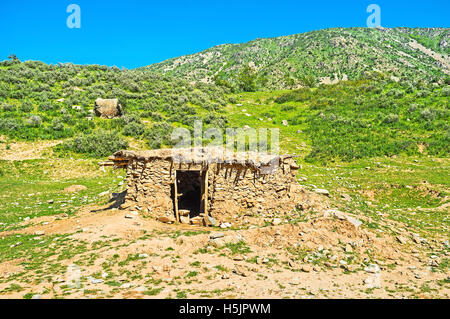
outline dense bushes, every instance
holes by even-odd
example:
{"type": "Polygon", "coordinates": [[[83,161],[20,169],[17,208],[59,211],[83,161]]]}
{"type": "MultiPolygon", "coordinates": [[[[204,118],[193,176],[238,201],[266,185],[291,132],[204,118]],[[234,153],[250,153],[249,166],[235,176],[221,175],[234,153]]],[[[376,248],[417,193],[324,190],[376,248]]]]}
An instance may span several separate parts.
{"type": "Polygon", "coordinates": [[[15,132],[22,128],[23,127],[23,123],[21,120],[12,118],[0,118],[0,132],[4,134],[15,132]]]}
{"type": "Polygon", "coordinates": [[[281,104],[279,110],[293,115],[289,117],[285,115],[291,125],[306,124],[305,130],[312,142],[312,152],[306,157],[309,161],[339,159],[347,161],[359,158],[379,156],[390,156],[403,153],[408,154],[430,154],[440,156],[449,156],[449,127],[448,123],[449,109],[448,101],[443,97],[445,88],[423,84],[416,84],[420,87],[407,94],[411,82],[394,83],[388,80],[362,81],[344,83],[328,86],[321,86],[313,90],[306,89],[290,91],[279,96],[275,101],[281,104]],[[309,107],[305,113],[299,113],[299,109],[295,107],[297,101],[309,107]]]}
{"type": "Polygon", "coordinates": [[[139,137],[143,135],[145,131],[145,127],[144,125],[140,123],[133,122],[124,126],[123,130],[123,134],[126,136],[130,136],[139,137]]]}
{"type": "MultiPolygon", "coordinates": [[[[150,146],[160,146],[168,142],[166,135],[172,125],[192,126],[195,119],[207,118],[208,123],[222,125],[227,121],[218,114],[226,103],[225,94],[226,89],[204,83],[194,84],[182,80],[167,77],[140,70],[123,70],[95,65],[84,66],[69,64],[47,65],[40,62],[22,62],[16,60],[1,62],[0,75],[0,134],[16,139],[25,139],[29,140],[70,138],[79,133],[89,137],[94,130],[117,131],[121,135],[150,141],[150,146]],[[118,98],[125,114],[121,119],[99,119],[92,114],[95,98],[118,98]]],[[[73,150],[98,154],[89,150],[84,150],[81,144],[74,144],[73,150]]],[[[78,137],[75,141],[83,141],[78,137]]]]}
{"type": "Polygon", "coordinates": [[[128,142],[120,136],[116,131],[109,131],[99,130],[89,134],[81,134],[77,136],[71,140],[62,144],[59,148],[59,150],[64,151],[71,151],[77,153],[82,153],[94,157],[103,157],[108,156],[119,150],[128,148],[128,142]]]}
{"type": "Polygon", "coordinates": [[[172,128],[169,124],[165,122],[160,122],[162,123],[157,123],[153,125],[153,126],[149,131],[149,132],[147,136],[147,141],[150,148],[155,149],[160,148],[163,144],[169,146],[173,143],[172,142],[171,138],[172,128]]]}

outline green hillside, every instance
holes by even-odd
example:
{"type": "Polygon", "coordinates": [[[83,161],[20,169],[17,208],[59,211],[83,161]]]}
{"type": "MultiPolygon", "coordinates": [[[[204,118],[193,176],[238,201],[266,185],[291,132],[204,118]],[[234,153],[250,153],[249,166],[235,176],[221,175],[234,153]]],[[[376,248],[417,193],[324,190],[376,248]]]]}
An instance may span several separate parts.
{"type": "MultiPolygon", "coordinates": [[[[79,138],[74,142],[92,144],[91,140],[95,137],[95,142],[111,140],[117,141],[117,145],[112,145],[99,152],[92,151],[93,155],[104,155],[116,147],[121,148],[127,145],[122,136],[127,136],[142,140],[147,143],[147,147],[157,147],[170,142],[171,126],[192,126],[195,119],[203,119],[212,125],[223,126],[226,119],[220,112],[226,103],[223,89],[213,85],[202,84],[192,85],[185,81],[136,70],[122,70],[95,65],[87,66],[68,64],[48,65],[41,62],[31,61],[21,63],[17,58],[0,63],[0,134],[12,139],[25,140],[79,138]],[[94,101],[98,98],[118,98],[126,115],[119,119],[106,120],[93,116],[94,101]]],[[[88,148],[80,146],[75,148],[90,153],[91,144],[88,148]]]]}
{"type": "Polygon", "coordinates": [[[333,85],[321,85],[317,88],[307,88],[285,91],[241,93],[233,95],[236,104],[227,108],[230,125],[241,127],[247,125],[254,128],[267,127],[278,127],[280,131],[280,139],[282,150],[298,154],[309,161],[329,162],[334,161],[351,161],[356,159],[398,155],[431,155],[446,158],[450,153],[450,127],[449,122],[450,98],[450,87],[446,85],[439,86],[422,82],[396,82],[387,77],[374,76],[355,81],[348,81],[333,85]]]}
{"type": "Polygon", "coordinates": [[[300,86],[309,86],[322,82],[346,79],[353,80],[358,79],[367,72],[378,71],[400,78],[411,78],[437,79],[447,76],[450,71],[450,30],[442,28],[428,29],[414,29],[404,28],[384,29],[362,28],[336,28],[280,37],[254,40],[247,43],[220,45],[195,54],[172,59],[143,68],[151,71],[183,78],[187,80],[214,82],[239,88],[242,71],[249,66],[255,77],[255,89],[262,90],[296,88],[300,86]]]}

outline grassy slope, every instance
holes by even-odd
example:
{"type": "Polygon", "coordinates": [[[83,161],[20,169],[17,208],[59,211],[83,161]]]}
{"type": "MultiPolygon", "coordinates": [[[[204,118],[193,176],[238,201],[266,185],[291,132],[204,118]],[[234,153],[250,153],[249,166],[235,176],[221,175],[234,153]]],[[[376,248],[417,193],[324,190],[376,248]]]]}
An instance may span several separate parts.
{"type": "Polygon", "coordinates": [[[235,95],[236,104],[227,108],[230,124],[239,127],[247,125],[251,127],[280,127],[281,147],[288,152],[300,154],[310,161],[336,162],[377,156],[405,154],[415,155],[424,154],[443,156],[449,156],[449,110],[448,87],[419,84],[412,91],[407,84],[394,82],[388,79],[383,81],[365,80],[346,82],[330,86],[324,85],[314,89],[303,89],[295,91],[284,91],[245,93],[235,95]],[[288,122],[288,126],[281,125],[284,120],[288,122]]]}
{"type": "Polygon", "coordinates": [[[194,119],[208,117],[210,122],[221,121],[220,110],[225,103],[223,89],[215,86],[202,84],[192,85],[185,81],[161,76],[146,72],[109,68],[102,66],[83,66],[67,64],[61,65],[47,65],[40,62],[30,61],[22,63],[13,63],[6,61],[0,63],[0,133],[14,139],[28,140],[69,138],[81,133],[89,133],[99,129],[119,132],[123,135],[146,139],[156,122],[168,126],[191,126],[194,119]],[[98,98],[118,98],[127,117],[121,120],[106,120],[94,117],[92,113],[95,101],[98,98]]]}
{"type": "Polygon", "coordinates": [[[64,214],[73,215],[82,206],[93,203],[103,203],[106,198],[97,196],[106,191],[111,192],[118,191],[118,184],[123,178],[123,171],[113,171],[101,172],[96,160],[50,159],[42,159],[19,161],[0,161],[0,196],[1,200],[0,207],[0,231],[11,230],[16,228],[17,223],[22,222],[26,217],[33,218],[43,216],[64,214]],[[73,193],[63,193],[64,188],[72,185],[82,185],[88,187],[84,191],[73,193]]]}

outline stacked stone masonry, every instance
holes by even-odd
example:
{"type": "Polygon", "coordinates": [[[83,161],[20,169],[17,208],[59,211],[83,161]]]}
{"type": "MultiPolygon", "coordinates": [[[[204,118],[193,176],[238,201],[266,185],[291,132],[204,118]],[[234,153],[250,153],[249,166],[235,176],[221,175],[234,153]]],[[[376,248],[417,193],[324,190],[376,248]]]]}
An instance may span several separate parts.
{"type": "MultiPolygon", "coordinates": [[[[260,170],[251,165],[236,163],[177,163],[170,158],[133,156],[127,153],[126,160],[126,169],[127,189],[126,202],[136,205],[143,211],[156,218],[166,217],[171,218],[175,217],[174,185],[176,170],[195,170],[207,175],[207,214],[217,220],[221,220],[224,215],[230,215],[242,212],[261,213],[274,212],[283,213],[291,211],[295,208],[302,192],[296,180],[296,175],[299,167],[291,157],[277,157],[279,167],[269,174],[262,174],[260,170]]],[[[123,153],[116,153],[113,159],[124,160],[123,153]]]]}

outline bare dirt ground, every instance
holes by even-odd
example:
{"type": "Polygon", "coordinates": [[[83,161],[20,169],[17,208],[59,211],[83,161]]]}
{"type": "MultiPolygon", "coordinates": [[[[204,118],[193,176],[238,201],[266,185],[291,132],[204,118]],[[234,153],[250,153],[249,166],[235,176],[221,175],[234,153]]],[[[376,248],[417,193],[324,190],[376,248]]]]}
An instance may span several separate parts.
{"type": "Polygon", "coordinates": [[[3,141],[0,144],[0,160],[21,160],[38,159],[43,158],[43,151],[51,152],[51,148],[63,142],[58,140],[48,141],[41,141],[32,143],[33,147],[30,149],[30,142],[16,142],[9,144],[5,142],[6,138],[4,136],[0,136],[0,141],[3,141]]]}
{"type": "Polygon", "coordinates": [[[88,206],[79,211],[76,216],[49,216],[36,218],[22,223],[23,229],[1,233],[0,237],[32,235],[37,239],[53,238],[49,247],[53,252],[38,250],[43,254],[42,265],[29,269],[33,258],[25,255],[18,259],[0,263],[0,284],[1,298],[22,298],[26,293],[44,298],[268,298],[448,298],[450,290],[438,283],[449,278],[447,273],[432,270],[428,263],[433,260],[430,254],[440,244],[440,240],[424,243],[407,233],[400,239],[384,233],[377,233],[354,224],[347,214],[336,214],[334,210],[323,213],[308,214],[303,221],[262,227],[251,226],[245,229],[215,229],[183,225],[169,225],[122,210],[102,210],[98,211],[99,207],[88,206]]]}

